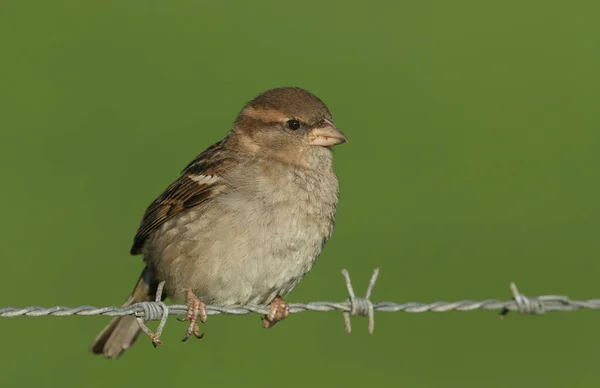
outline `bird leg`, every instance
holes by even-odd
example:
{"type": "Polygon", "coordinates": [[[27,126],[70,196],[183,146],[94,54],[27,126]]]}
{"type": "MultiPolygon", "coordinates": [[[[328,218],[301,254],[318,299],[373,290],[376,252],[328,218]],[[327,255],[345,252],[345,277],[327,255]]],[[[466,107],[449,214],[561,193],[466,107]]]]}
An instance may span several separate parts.
{"type": "Polygon", "coordinates": [[[270,328],[278,322],[285,318],[289,315],[289,305],[285,302],[281,296],[277,296],[270,304],[270,312],[263,317],[263,328],[270,328]]]}
{"type": "Polygon", "coordinates": [[[206,323],[207,319],[206,304],[199,299],[191,290],[188,290],[186,297],[186,305],[188,309],[185,318],[181,321],[189,321],[190,323],[186,331],[186,333],[182,341],[186,341],[193,334],[196,338],[201,339],[205,334],[200,332],[200,328],[198,322],[198,318],[201,323],[206,323]]]}

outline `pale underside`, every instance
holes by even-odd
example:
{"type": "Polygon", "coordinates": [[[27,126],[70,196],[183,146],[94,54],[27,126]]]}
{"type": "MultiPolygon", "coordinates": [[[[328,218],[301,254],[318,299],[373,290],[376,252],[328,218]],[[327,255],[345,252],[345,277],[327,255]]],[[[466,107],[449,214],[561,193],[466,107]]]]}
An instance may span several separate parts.
{"type": "MultiPolygon", "coordinates": [[[[148,265],[155,268],[157,281],[166,280],[165,289],[168,296],[181,301],[190,288],[204,303],[217,305],[266,304],[277,296],[288,294],[311,268],[332,231],[338,196],[338,182],[331,166],[331,156],[328,150],[320,170],[304,169],[291,169],[278,163],[251,165],[233,170],[221,178],[223,183],[236,182],[235,188],[229,185],[221,194],[200,205],[182,212],[167,221],[150,236],[144,245],[143,252],[148,265]]],[[[193,179],[204,182],[216,178],[199,176],[193,179]]]]}

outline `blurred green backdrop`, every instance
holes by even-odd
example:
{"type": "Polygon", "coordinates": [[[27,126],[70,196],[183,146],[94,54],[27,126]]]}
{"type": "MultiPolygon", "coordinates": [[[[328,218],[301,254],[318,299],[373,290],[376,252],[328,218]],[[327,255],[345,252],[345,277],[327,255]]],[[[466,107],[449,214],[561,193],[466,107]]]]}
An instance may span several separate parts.
{"type": "MultiPolygon", "coordinates": [[[[225,135],[242,105],[264,89],[284,85],[299,85],[322,97],[351,141],[335,150],[342,194],[336,231],[315,268],[291,296],[289,301],[342,300],[347,297],[339,269],[348,267],[361,294],[374,266],[382,269],[372,300],[424,301],[510,297],[508,283],[515,280],[525,294],[567,294],[573,298],[599,298],[600,158],[600,30],[598,1],[442,1],[367,2],[127,1],[0,1],[0,165],[1,189],[0,255],[3,259],[0,305],[119,305],[130,291],[142,265],[127,252],[144,209],[197,153],[225,135]]],[[[598,347],[598,312],[582,311],[540,317],[511,315],[503,322],[492,312],[405,314],[377,314],[376,335],[367,335],[365,319],[355,318],[353,335],[344,334],[341,313],[303,313],[269,331],[261,329],[258,316],[209,318],[204,341],[179,342],[186,325],[170,319],[163,337],[165,346],[156,350],[144,339],[115,363],[87,353],[90,342],[109,319],[102,317],[0,319],[2,386],[113,387],[150,386],[284,386],[529,387],[596,387],[600,377],[598,347]]]]}

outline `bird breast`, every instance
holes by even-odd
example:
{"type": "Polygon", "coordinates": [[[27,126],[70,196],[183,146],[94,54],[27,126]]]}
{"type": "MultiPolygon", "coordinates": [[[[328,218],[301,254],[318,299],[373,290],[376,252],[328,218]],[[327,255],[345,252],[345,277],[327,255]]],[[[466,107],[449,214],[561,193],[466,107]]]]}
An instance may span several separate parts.
{"type": "Polygon", "coordinates": [[[311,268],[333,230],[334,219],[338,198],[338,181],[332,169],[311,170],[275,163],[256,165],[230,172],[223,178],[231,185],[229,190],[207,203],[191,209],[165,223],[148,242],[146,260],[156,266],[158,280],[166,280],[166,289],[169,296],[180,300],[189,288],[208,304],[228,305],[269,303],[275,296],[289,293],[311,268]]]}

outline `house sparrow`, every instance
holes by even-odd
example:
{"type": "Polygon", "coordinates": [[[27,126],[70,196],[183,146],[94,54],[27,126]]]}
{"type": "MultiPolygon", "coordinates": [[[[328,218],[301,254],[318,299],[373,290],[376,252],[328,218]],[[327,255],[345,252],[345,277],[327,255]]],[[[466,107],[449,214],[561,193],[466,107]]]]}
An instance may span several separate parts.
{"type": "MultiPolygon", "coordinates": [[[[333,169],[331,147],[347,141],[343,133],[335,127],[329,110],[321,100],[306,90],[293,87],[284,87],[266,91],[247,104],[240,113],[226,137],[200,154],[183,170],[182,175],[163,192],[146,210],[134,240],[131,255],[143,254],[146,265],[132,293],[123,306],[154,299],[158,284],[165,280],[164,294],[175,300],[185,300],[188,310],[185,320],[190,321],[184,340],[192,336],[201,337],[198,322],[206,322],[206,304],[221,305],[270,305],[270,311],[263,319],[263,327],[270,327],[288,315],[290,309],[281,296],[290,292],[311,268],[333,230],[339,192],[338,179],[333,169]]],[[[134,343],[140,331],[134,316],[115,317],[93,342],[91,352],[110,358],[117,358],[134,343]]]]}

